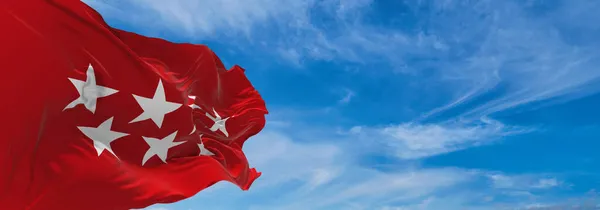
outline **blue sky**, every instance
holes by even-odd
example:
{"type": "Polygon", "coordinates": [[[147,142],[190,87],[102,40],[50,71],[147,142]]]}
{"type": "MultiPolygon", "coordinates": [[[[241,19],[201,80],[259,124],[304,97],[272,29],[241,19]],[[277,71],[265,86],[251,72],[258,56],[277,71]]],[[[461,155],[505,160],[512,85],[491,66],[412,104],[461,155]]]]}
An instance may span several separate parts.
{"type": "Polygon", "coordinates": [[[210,46],[228,66],[238,64],[247,69],[247,75],[266,100],[270,113],[265,130],[249,141],[245,149],[251,164],[264,173],[250,191],[244,192],[228,183],[220,183],[186,200],[174,204],[153,206],[147,209],[189,210],[203,209],[228,210],[431,210],[562,209],[597,206],[596,189],[600,182],[599,124],[600,58],[600,2],[591,0],[412,0],[87,0],[112,26],[177,42],[201,43],[210,46]]]}

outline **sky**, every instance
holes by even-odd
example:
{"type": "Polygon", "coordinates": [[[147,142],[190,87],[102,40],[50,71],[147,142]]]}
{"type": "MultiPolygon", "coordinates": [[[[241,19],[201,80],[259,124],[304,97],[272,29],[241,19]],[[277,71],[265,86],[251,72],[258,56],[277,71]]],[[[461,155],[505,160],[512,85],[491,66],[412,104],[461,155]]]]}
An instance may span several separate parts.
{"type": "Polygon", "coordinates": [[[172,204],[150,206],[147,210],[405,210],[600,209],[597,192],[600,181],[600,123],[600,58],[600,1],[588,0],[229,0],[84,0],[100,12],[111,26],[175,42],[206,44],[218,54],[227,66],[238,64],[245,68],[247,76],[264,98],[270,111],[265,129],[247,142],[244,148],[251,165],[263,173],[249,191],[243,191],[229,183],[221,182],[191,198],[172,204]]]}

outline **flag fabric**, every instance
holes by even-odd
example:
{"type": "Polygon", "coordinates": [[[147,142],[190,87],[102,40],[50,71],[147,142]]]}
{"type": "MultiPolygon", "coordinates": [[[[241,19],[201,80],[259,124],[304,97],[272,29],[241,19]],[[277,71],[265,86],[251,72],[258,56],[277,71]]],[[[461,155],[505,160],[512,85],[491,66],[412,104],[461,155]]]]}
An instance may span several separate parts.
{"type": "Polygon", "coordinates": [[[265,103],[246,77],[242,68],[237,65],[227,70],[217,56],[205,45],[171,43],[161,39],[147,37],[110,27],[97,12],[79,0],[2,0],[0,4],[0,69],[2,73],[0,80],[0,112],[2,119],[0,137],[0,209],[15,210],[72,210],[115,210],[141,208],[157,203],[168,203],[187,198],[220,181],[230,181],[246,191],[260,174],[250,166],[242,150],[244,142],[264,128],[266,111],[265,103]]]}

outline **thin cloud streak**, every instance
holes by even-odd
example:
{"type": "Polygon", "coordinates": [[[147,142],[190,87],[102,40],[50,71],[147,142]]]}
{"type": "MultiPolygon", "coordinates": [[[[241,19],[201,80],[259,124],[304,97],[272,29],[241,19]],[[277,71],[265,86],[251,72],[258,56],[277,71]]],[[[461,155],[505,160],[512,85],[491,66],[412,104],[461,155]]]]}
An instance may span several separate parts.
{"type": "Polygon", "coordinates": [[[459,121],[451,121],[443,123],[433,124],[422,124],[406,123],[378,128],[368,127],[357,127],[351,128],[349,134],[366,138],[376,139],[382,144],[387,146],[386,151],[395,156],[401,159],[420,159],[465,149],[472,147],[490,144],[504,137],[532,132],[534,128],[526,128],[506,125],[498,121],[486,118],[482,118],[477,124],[459,121]]]}
{"type": "MultiPolygon", "coordinates": [[[[565,38],[571,33],[581,33],[592,32],[592,27],[586,26],[579,27],[576,31],[569,31],[565,30],[571,22],[560,18],[568,19],[573,10],[583,7],[598,7],[599,3],[587,1],[569,2],[566,7],[551,12],[546,16],[538,16],[531,14],[535,9],[536,4],[528,6],[511,1],[485,1],[479,4],[478,14],[485,15],[485,20],[472,19],[471,30],[476,31],[485,31],[481,37],[472,41],[478,43],[477,48],[473,53],[455,62],[448,62],[445,77],[459,89],[467,90],[462,93],[458,92],[455,100],[425,114],[425,118],[460,106],[468,102],[473,102],[480,97],[495,91],[500,95],[488,101],[476,103],[474,107],[459,115],[459,117],[466,117],[477,118],[526,104],[567,96],[575,95],[579,97],[598,92],[600,88],[597,84],[600,75],[600,71],[597,67],[600,54],[597,50],[599,42],[581,43],[571,43],[565,38]]],[[[583,12],[591,18],[600,21],[600,15],[588,10],[583,12]]],[[[570,97],[571,100],[578,97],[570,97]]]]}

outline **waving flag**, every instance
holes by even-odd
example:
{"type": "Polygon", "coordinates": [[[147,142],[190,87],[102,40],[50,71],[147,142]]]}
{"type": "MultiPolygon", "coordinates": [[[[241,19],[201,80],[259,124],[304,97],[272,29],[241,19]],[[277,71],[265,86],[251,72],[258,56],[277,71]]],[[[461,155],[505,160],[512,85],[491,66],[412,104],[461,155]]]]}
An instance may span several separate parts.
{"type": "Polygon", "coordinates": [[[111,210],[141,208],[157,203],[170,203],[189,197],[219,181],[229,181],[246,190],[260,174],[250,167],[242,150],[243,143],[263,128],[267,111],[263,100],[244,75],[244,70],[238,65],[227,71],[217,56],[207,46],[171,43],[160,39],[150,38],[109,27],[98,13],[82,2],[73,0],[5,0],[0,3],[0,25],[2,32],[0,39],[0,67],[2,74],[0,81],[2,128],[0,140],[0,208],[10,210],[64,209],[111,210]]]}

